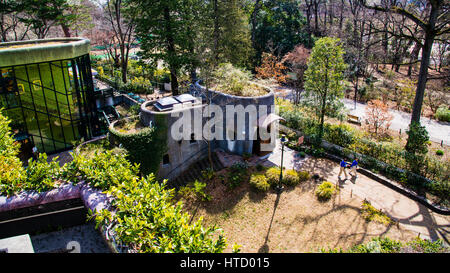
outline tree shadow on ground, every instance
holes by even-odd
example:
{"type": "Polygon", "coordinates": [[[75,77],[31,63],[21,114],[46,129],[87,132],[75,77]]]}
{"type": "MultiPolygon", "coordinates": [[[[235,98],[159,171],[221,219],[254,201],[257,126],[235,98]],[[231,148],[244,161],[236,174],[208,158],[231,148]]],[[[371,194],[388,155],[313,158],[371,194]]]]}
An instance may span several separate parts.
{"type": "Polygon", "coordinates": [[[270,233],[272,226],[273,220],[275,216],[276,210],[278,206],[281,195],[282,194],[277,194],[277,197],[274,204],[273,211],[273,212],[267,233],[266,235],[264,244],[259,248],[258,253],[268,253],[270,249],[268,245],[268,242],[270,233]]]}

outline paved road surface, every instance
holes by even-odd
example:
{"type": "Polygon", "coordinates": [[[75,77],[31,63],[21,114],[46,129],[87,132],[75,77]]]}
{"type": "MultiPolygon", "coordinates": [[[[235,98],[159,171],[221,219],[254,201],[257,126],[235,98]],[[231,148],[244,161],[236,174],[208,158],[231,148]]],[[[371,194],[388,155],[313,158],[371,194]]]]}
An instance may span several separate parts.
{"type": "MultiPolygon", "coordinates": [[[[423,117],[421,117],[421,124],[425,126],[429,134],[431,140],[439,143],[443,140],[444,144],[450,145],[450,123],[446,122],[440,122],[423,117]]],[[[399,131],[401,129],[403,134],[408,128],[410,123],[411,114],[394,110],[390,110],[394,117],[391,123],[390,129],[399,131]]],[[[358,116],[364,119],[365,113],[366,104],[356,102],[356,109],[354,101],[348,99],[344,99],[344,104],[346,108],[350,110],[350,113],[358,116]]]]}
{"type": "MultiPolygon", "coordinates": [[[[439,143],[443,142],[445,145],[450,146],[450,122],[439,122],[425,117],[421,117],[421,124],[425,126],[429,134],[431,141],[439,143]]],[[[399,131],[401,129],[402,133],[405,133],[409,126],[411,118],[411,114],[394,110],[390,110],[394,117],[391,123],[390,129],[399,131]]],[[[367,105],[360,103],[356,103],[356,108],[353,100],[348,99],[344,99],[344,103],[345,107],[349,110],[351,114],[361,117],[363,120],[365,116],[365,109],[367,105]]],[[[283,87],[276,90],[278,96],[284,97],[286,99],[291,99],[293,98],[291,89],[283,87]]]]}

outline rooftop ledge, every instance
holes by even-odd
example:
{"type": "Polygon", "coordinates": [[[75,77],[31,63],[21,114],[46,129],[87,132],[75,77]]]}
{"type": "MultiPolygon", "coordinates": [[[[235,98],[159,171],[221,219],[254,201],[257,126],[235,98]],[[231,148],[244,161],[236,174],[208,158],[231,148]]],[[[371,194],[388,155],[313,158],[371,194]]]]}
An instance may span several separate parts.
{"type": "Polygon", "coordinates": [[[54,38],[52,39],[29,40],[23,41],[19,41],[0,43],[0,67],[37,63],[58,60],[69,59],[87,54],[90,52],[90,40],[83,38],[54,38]]]}

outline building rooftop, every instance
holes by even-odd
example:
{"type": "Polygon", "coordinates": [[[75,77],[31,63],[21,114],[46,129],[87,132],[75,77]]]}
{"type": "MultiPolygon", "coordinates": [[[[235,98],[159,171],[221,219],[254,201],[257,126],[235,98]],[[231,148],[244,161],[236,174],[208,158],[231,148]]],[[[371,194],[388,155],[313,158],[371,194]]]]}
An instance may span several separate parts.
{"type": "Polygon", "coordinates": [[[90,48],[90,42],[88,39],[80,38],[54,38],[52,39],[29,40],[23,41],[19,41],[0,43],[0,67],[45,62],[57,60],[69,59],[87,54],[89,54],[90,48]]]}
{"type": "Polygon", "coordinates": [[[154,103],[154,107],[159,111],[163,112],[164,111],[168,111],[173,110],[174,107],[179,106],[190,106],[199,102],[198,99],[193,96],[189,94],[182,94],[182,95],[171,97],[165,97],[160,99],[154,103]]]}

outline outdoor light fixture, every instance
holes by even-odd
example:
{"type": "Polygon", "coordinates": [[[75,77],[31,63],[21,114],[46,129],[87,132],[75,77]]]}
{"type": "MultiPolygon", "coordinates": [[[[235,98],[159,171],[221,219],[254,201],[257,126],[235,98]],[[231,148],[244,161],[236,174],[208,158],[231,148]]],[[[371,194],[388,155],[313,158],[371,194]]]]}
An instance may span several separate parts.
{"type": "Polygon", "coordinates": [[[282,183],[283,165],[284,146],[284,143],[288,140],[285,137],[285,135],[282,135],[281,140],[280,138],[282,149],[281,162],[281,166],[279,182],[278,186],[276,188],[277,193],[280,194],[282,192],[283,188],[282,183]]]}

